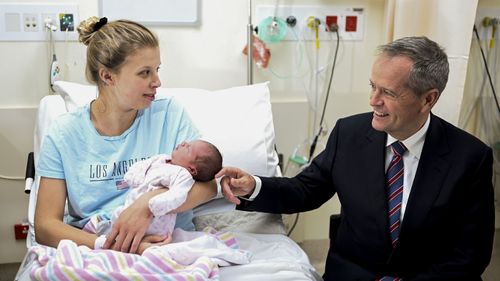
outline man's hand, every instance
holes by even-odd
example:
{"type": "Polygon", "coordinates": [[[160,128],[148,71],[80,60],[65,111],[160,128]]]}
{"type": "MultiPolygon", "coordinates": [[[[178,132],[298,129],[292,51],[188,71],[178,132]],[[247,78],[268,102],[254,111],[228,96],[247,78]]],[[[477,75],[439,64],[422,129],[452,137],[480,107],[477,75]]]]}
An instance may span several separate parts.
{"type": "Polygon", "coordinates": [[[149,208],[149,199],[158,194],[169,189],[164,188],[149,192],[144,194],[122,212],[114,224],[111,232],[107,236],[106,241],[103,246],[104,249],[112,248],[111,249],[123,252],[136,253],[146,231],[152,220],[153,216],[149,208]]]}
{"type": "Polygon", "coordinates": [[[168,234],[167,236],[153,235],[145,236],[140,244],[138,248],[138,254],[142,255],[144,251],[148,248],[152,246],[160,246],[168,244],[172,241],[172,235],[168,234]]]}
{"type": "Polygon", "coordinates": [[[223,177],[220,182],[222,189],[224,195],[227,200],[235,204],[239,204],[242,202],[236,197],[252,194],[255,188],[256,183],[254,177],[240,169],[233,167],[225,167],[215,175],[216,178],[223,177]]]}

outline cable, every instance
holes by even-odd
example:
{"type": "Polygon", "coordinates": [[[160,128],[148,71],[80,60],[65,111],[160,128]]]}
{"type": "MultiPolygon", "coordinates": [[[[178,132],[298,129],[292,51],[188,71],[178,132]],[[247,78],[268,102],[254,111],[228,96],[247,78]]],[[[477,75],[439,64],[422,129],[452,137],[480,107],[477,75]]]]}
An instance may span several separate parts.
{"type": "Polygon", "coordinates": [[[25,178],[26,177],[14,176],[10,176],[0,175],[0,179],[9,180],[23,180],[24,182],[25,178]]]}
{"type": "MultiPolygon", "coordinates": [[[[54,35],[53,33],[57,30],[57,26],[53,24],[52,20],[50,19],[45,19],[45,28],[46,30],[49,34],[49,41],[50,47],[52,52],[51,65],[49,72],[49,84],[52,91],[54,91],[53,86],[54,82],[60,79],[60,72],[61,70],[58,63],[55,48],[55,42],[54,35]]],[[[66,35],[67,37],[67,32],[66,35]]]]}
{"type": "Polygon", "coordinates": [[[17,176],[10,176],[0,175],[0,179],[11,180],[17,180],[21,181],[22,180],[24,181],[28,179],[29,178],[32,180],[34,177],[35,172],[34,161],[34,153],[32,152],[31,151],[28,155],[27,161],[26,172],[25,177],[17,176]]]}
{"type": "Polygon", "coordinates": [[[323,123],[327,105],[333,78],[334,71],[335,69],[338,52],[339,46],[340,37],[339,35],[338,28],[337,26],[334,30],[335,34],[336,32],[337,40],[336,49],[335,51],[334,60],[332,64],[332,69],[330,75],[328,86],[326,92],[325,101],[323,107],[322,113],[319,124],[319,129],[312,142],[310,148],[309,158],[309,162],[313,161],[312,160],[312,157],[314,154],[319,136],[321,133],[323,129],[323,123]]]}
{"type": "Polygon", "coordinates": [[[295,228],[298,222],[299,217],[300,213],[296,213],[296,215],[294,221],[292,225],[287,233],[287,237],[288,235],[289,237],[295,228]]]}
{"type": "Polygon", "coordinates": [[[277,13],[279,5],[279,0],[276,0],[275,5],[274,11],[274,15],[273,15],[275,19],[277,17],[277,13]]]}
{"type": "Polygon", "coordinates": [[[496,105],[497,109],[500,115],[500,106],[497,97],[496,93],[491,76],[486,58],[484,52],[482,48],[481,43],[476,26],[474,24],[473,28],[480,50],[482,58],[488,78],[492,92],[496,105]]]}
{"type": "Polygon", "coordinates": [[[305,47],[303,43],[303,40],[299,37],[294,29],[288,26],[287,25],[287,30],[291,32],[293,34],[297,41],[296,54],[297,52],[298,62],[296,66],[297,67],[292,67],[292,69],[296,69],[296,71],[294,71],[290,74],[282,74],[275,70],[271,61],[268,68],[268,69],[271,74],[280,79],[284,79],[299,78],[303,77],[309,73],[311,69],[307,68],[304,70],[302,70],[302,67],[304,59],[305,47]]]}

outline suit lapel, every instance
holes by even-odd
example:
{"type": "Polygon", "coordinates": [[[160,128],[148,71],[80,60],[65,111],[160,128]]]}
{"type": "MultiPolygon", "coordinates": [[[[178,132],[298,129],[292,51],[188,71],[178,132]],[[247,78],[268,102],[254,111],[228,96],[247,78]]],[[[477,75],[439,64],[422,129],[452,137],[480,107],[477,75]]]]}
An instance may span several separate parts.
{"type": "Polygon", "coordinates": [[[417,228],[425,219],[430,209],[437,197],[443,185],[444,180],[449,168],[449,163],[445,160],[444,156],[449,153],[449,146],[444,131],[443,125],[438,118],[431,114],[431,122],[426,136],[424,145],[407,205],[401,229],[400,237],[404,236],[404,232],[417,228]]]}
{"type": "Polygon", "coordinates": [[[387,204],[385,186],[385,146],[387,135],[386,133],[377,131],[370,126],[365,141],[362,145],[360,151],[362,155],[361,171],[363,171],[363,180],[366,184],[367,193],[366,196],[367,204],[371,204],[374,215],[376,220],[375,225],[379,228],[377,229],[379,237],[386,237],[389,243],[388,225],[387,204]]]}

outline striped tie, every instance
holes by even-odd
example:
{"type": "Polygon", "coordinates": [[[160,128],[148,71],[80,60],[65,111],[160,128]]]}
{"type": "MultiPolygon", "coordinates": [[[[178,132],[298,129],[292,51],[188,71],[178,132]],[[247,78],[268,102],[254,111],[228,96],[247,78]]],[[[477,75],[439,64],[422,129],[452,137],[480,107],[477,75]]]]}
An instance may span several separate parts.
{"type": "Polygon", "coordinates": [[[403,190],[404,166],[402,156],[407,149],[402,142],[397,141],[392,144],[391,145],[394,155],[390,163],[386,174],[386,178],[388,197],[388,202],[390,233],[393,248],[397,245],[400,229],[400,223],[401,209],[403,190]]]}

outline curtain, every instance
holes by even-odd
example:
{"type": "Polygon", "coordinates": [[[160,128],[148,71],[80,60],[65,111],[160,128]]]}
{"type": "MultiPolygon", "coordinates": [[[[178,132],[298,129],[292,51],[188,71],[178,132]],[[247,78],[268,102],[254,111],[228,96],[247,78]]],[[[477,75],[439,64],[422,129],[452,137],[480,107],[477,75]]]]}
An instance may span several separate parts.
{"type": "Polygon", "coordinates": [[[472,40],[463,101],[462,108],[460,113],[459,126],[479,138],[484,142],[491,146],[494,152],[494,172],[495,194],[497,209],[500,210],[500,107],[499,109],[500,98],[498,92],[500,88],[500,78],[498,73],[500,72],[500,40],[498,40],[498,31],[495,39],[491,45],[492,33],[492,26],[484,27],[481,25],[482,17],[475,20],[480,41],[474,36],[472,40]],[[496,98],[495,98],[486,69],[486,65],[490,73],[491,81],[496,92],[496,98]],[[485,63],[481,54],[481,47],[483,52],[487,65],[485,63]]]}
{"type": "Polygon", "coordinates": [[[465,79],[473,25],[477,8],[478,0],[385,0],[385,38],[388,42],[406,36],[426,36],[444,47],[449,57],[450,67],[450,77],[446,88],[432,112],[457,126],[463,96],[465,79]]]}

